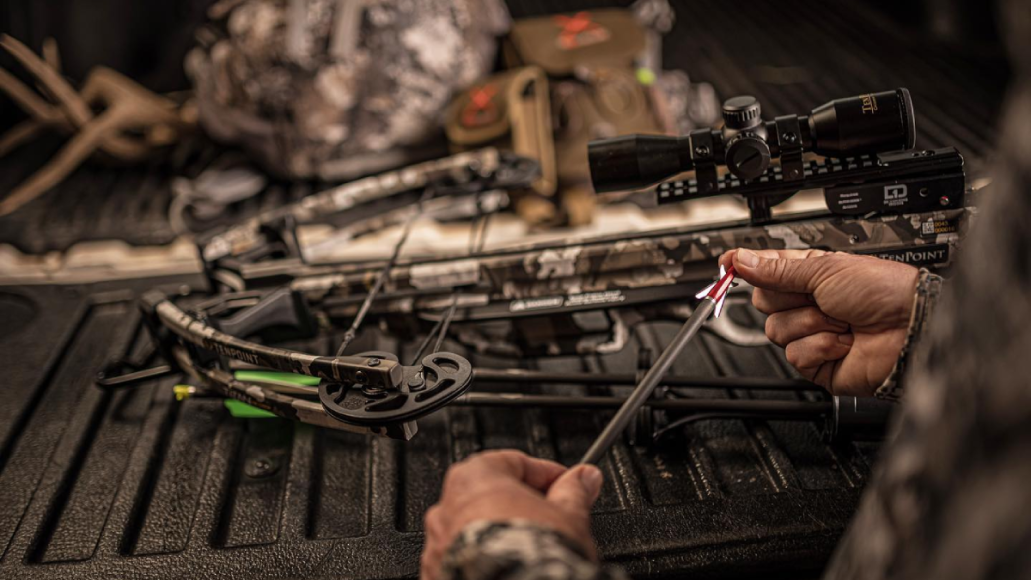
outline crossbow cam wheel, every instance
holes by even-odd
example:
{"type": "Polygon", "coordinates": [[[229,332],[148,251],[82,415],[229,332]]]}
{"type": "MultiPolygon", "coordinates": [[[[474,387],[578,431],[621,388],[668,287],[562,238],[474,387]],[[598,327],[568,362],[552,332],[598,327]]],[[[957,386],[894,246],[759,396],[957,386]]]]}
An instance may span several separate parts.
{"type": "MultiPolygon", "coordinates": [[[[440,352],[425,356],[418,366],[403,366],[403,378],[398,389],[373,388],[360,383],[336,383],[323,381],[319,388],[319,399],[327,413],[341,422],[364,426],[382,426],[410,421],[436,411],[467,391],[472,381],[472,366],[466,359],[452,353],[440,352]]],[[[398,361],[396,354],[374,351],[355,355],[375,359],[398,361]]]]}

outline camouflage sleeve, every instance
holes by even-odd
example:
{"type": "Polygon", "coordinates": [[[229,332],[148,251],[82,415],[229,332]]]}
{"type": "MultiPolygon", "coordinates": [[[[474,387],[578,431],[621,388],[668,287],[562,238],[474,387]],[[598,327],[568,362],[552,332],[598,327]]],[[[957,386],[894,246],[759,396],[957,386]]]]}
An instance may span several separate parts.
{"type": "Polygon", "coordinates": [[[626,580],[625,574],[620,569],[604,569],[588,557],[579,546],[558,532],[525,520],[494,522],[482,520],[470,524],[463,529],[445,556],[442,567],[442,579],[448,580],[626,580]]]}
{"type": "Polygon", "coordinates": [[[892,439],[882,450],[855,517],[826,572],[824,580],[887,580],[1031,578],[1031,444],[1031,300],[1026,299],[1031,283],[1031,155],[1031,13],[1026,0],[1004,0],[999,3],[1000,23],[1014,59],[1013,82],[998,125],[1002,134],[992,172],[992,190],[979,201],[980,221],[964,242],[963,252],[906,375],[906,401],[893,418],[892,439]]]}
{"type": "Polygon", "coordinates": [[[928,322],[940,296],[943,283],[942,277],[931,273],[925,268],[921,268],[916,288],[916,297],[910,320],[907,335],[902,350],[893,370],[885,381],[875,392],[875,396],[882,399],[897,401],[902,397],[904,384],[902,380],[912,353],[923,335],[928,322]]]}

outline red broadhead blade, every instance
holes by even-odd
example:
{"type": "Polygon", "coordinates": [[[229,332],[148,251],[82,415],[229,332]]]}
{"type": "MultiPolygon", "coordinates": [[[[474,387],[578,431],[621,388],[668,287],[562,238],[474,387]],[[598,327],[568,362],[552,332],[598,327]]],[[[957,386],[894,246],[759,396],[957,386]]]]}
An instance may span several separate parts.
{"type": "Polygon", "coordinates": [[[716,304],[714,315],[716,318],[721,314],[726,295],[731,287],[735,277],[736,273],[733,266],[727,269],[720,265],[720,279],[708,286],[696,295],[696,298],[701,299],[709,298],[713,300],[716,304]]]}

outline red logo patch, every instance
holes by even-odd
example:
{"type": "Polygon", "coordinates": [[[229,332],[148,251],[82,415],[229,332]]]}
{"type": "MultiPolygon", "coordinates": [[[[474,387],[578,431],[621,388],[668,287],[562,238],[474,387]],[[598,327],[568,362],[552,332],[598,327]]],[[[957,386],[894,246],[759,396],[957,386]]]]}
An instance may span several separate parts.
{"type": "Polygon", "coordinates": [[[471,88],[469,94],[470,100],[463,109],[461,116],[461,123],[467,127],[476,127],[492,123],[497,120],[499,113],[497,105],[493,99],[497,92],[497,88],[491,84],[471,88]]]}
{"type": "Polygon", "coordinates": [[[591,15],[587,12],[578,12],[572,16],[558,15],[553,18],[560,29],[557,39],[557,46],[563,50],[571,50],[603,42],[611,38],[608,30],[591,19],[591,15]]]}

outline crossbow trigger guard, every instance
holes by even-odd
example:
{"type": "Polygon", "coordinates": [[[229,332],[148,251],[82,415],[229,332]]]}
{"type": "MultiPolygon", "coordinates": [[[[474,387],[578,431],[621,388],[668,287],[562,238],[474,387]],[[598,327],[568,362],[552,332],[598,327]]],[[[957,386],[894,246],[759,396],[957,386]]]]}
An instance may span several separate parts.
{"type": "MultiPolygon", "coordinates": [[[[333,382],[323,381],[319,387],[319,399],[328,414],[341,422],[364,426],[382,426],[410,421],[436,411],[467,391],[472,381],[473,370],[471,364],[464,358],[448,352],[439,352],[425,356],[419,366],[402,366],[403,378],[398,388],[390,389],[353,382],[333,382]]],[[[372,351],[357,354],[365,358],[398,361],[397,356],[388,352],[372,351]]]]}

